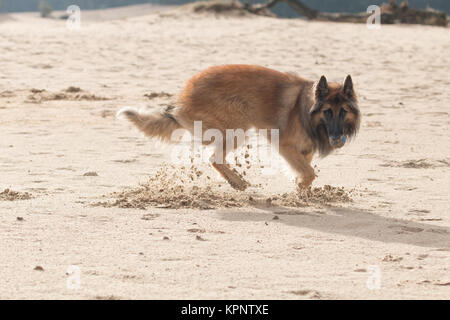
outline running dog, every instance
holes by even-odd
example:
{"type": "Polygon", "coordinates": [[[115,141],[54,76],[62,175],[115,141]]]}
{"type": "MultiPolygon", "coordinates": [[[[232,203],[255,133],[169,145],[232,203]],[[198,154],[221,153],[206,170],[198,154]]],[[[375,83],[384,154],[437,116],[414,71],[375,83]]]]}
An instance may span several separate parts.
{"type": "MultiPolygon", "coordinates": [[[[310,186],[316,176],[310,164],[316,151],[322,157],[326,156],[335,149],[340,148],[359,131],[360,114],[351,75],[347,76],[343,84],[337,83],[328,83],[324,75],[317,83],[292,74],[280,72],[260,66],[250,65],[226,65],[212,67],[194,76],[190,79],[174,104],[161,113],[155,114],[146,114],[132,108],[125,108],[119,111],[147,136],[157,137],[170,143],[173,131],[183,128],[193,133],[194,121],[202,121],[202,130],[217,129],[226,137],[226,129],[279,129],[279,151],[295,172],[300,180],[299,186],[306,188],[310,186]]],[[[245,190],[249,184],[225,162],[226,153],[238,147],[233,139],[216,148],[215,152],[211,158],[211,164],[235,189],[245,190]]]]}

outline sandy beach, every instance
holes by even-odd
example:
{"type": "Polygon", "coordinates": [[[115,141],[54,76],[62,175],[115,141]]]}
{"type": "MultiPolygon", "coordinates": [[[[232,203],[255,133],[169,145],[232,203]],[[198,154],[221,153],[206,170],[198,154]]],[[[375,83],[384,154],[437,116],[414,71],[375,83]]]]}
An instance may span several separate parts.
{"type": "Polygon", "coordinates": [[[41,19],[36,12],[0,16],[0,248],[0,299],[450,299],[450,138],[450,32],[448,28],[404,25],[383,25],[381,30],[369,30],[364,24],[330,23],[253,16],[194,14],[188,8],[139,6],[86,13],[79,30],[70,30],[63,19],[41,19]],[[210,66],[236,63],[260,65],[285,72],[291,71],[316,82],[324,73],[330,81],[342,81],[348,73],[352,75],[362,114],[361,131],[354,141],[324,159],[313,158],[318,176],[312,187],[340,188],[342,197],[291,202],[286,200],[296,189],[281,158],[282,170],[272,175],[262,174],[259,166],[252,166],[246,174],[252,186],[244,192],[235,191],[204,163],[195,168],[202,173],[190,179],[189,163],[183,168],[170,162],[171,147],[148,139],[129,123],[114,116],[124,106],[146,107],[156,111],[168,104],[191,76],[210,66]],[[198,202],[193,190],[205,196],[198,202]],[[75,272],[77,286],[71,286],[75,272]]]}

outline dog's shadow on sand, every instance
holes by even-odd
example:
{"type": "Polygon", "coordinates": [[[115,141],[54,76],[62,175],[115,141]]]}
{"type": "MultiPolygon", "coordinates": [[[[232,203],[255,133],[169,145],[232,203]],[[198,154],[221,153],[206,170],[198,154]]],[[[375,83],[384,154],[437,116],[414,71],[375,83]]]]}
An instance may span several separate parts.
{"type": "Polygon", "coordinates": [[[302,208],[301,209],[281,207],[257,207],[261,210],[252,210],[238,212],[231,210],[222,210],[217,212],[223,220],[232,221],[263,221],[271,223],[282,223],[287,225],[316,230],[332,234],[338,234],[362,238],[387,243],[401,243],[418,246],[450,250],[450,228],[433,225],[432,223],[425,223],[415,222],[381,216],[371,212],[352,208],[330,207],[326,207],[326,211],[302,208]]]}

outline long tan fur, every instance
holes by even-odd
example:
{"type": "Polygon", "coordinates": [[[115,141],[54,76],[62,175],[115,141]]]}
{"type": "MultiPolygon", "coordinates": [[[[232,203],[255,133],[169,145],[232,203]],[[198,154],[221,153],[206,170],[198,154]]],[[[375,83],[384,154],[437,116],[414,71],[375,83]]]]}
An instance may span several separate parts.
{"type": "Polygon", "coordinates": [[[154,114],[147,113],[131,107],[127,107],[120,110],[117,115],[119,117],[124,116],[136,126],[140,130],[146,135],[150,137],[156,137],[160,139],[165,142],[171,142],[171,136],[174,131],[181,128],[180,124],[167,112],[154,114]]]}
{"type": "MultiPolygon", "coordinates": [[[[336,83],[328,83],[323,75],[316,87],[314,82],[289,73],[284,73],[254,65],[228,65],[209,68],[190,79],[175,104],[177,108],[170,108],[160,114],[143,114],[134,109],[127,108],[119,112],[124,115],[148,136],[160,138],[168,142],[173,131],[180,128],[188,129],[192,134],[194,121],[202,121],[203,132],[209,129],[218,129],[225,137],[227,129],[279,129],[279,151],[300,178],[302,187],[308,187],[315,178],[315,173],[310,164],[315,153],[325,156],[337,147],[341,147],[345,143],[345,139],[336,146],[335,133],[350,138],[358,131],[360,120],[359,111],[351,77],[347,77],[344,84],[336,83]],[[335,117],[330,120],[330,112],[335,117]],[[330,137],[329,131],[333,133],[330,137]]],[[[225,163],[226,150],[232,150],[223,146],[223,161],[212,160],[212,165],[235,189],[244,190],[249,184],[225,163]]]]}

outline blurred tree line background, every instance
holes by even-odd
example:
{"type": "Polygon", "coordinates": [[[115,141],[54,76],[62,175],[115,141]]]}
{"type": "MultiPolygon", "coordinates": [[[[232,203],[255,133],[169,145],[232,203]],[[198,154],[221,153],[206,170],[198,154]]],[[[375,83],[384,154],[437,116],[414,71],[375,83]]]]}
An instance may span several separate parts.
{"type": "MultiPolygon", "coordinates": [[[[64,10],[70,5],[78,5],[83,10],[108,8],[128,5],[149,3],[165,5],[175,5],[193,2],[192,0],[0,0],[0,12],[10,12],[37,11],[44,5],[48,5],[54,10],[64,10]]],[[[311,8],[326,12],[361,12],[365,11],[369,5],[375,4],[379,5],[390,0],[303,0],[303,2],[311,8]]],[[[446,12],[450,15],[450,0],[408,0],[411,7],[424,9],[423,8],[429,7],[446,12]]],[[[293,17],[297,15],[291,8],[283,3],[279,3],[273,10],[277,15],[285,17],[293,17]]],[[[243,2],[256,3],[265,2],[265,0],[240,0],[243,2]]]]}

